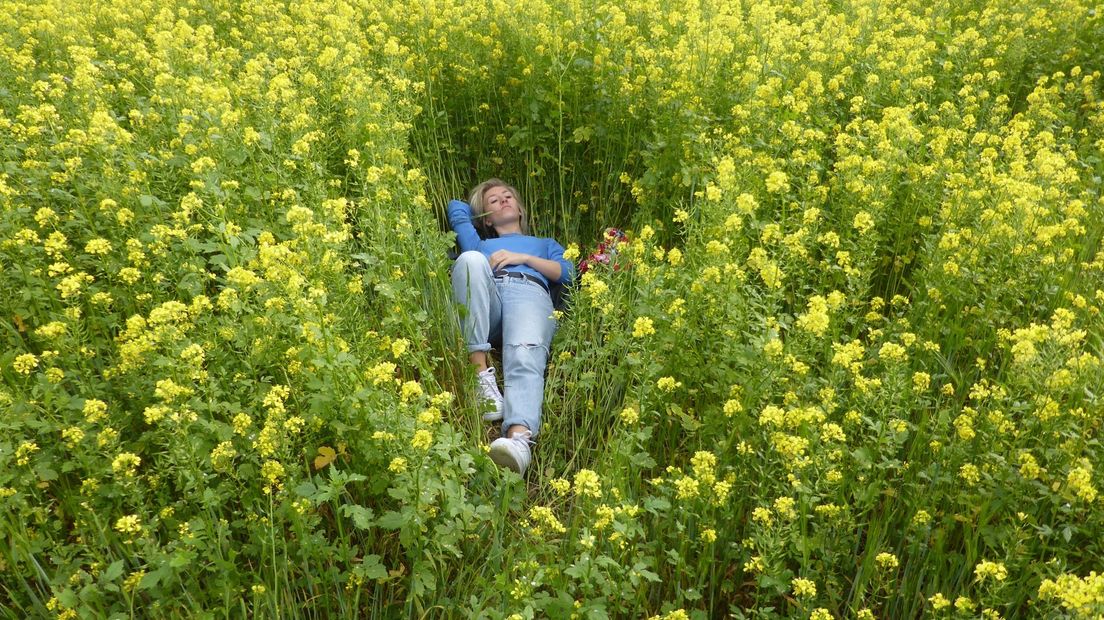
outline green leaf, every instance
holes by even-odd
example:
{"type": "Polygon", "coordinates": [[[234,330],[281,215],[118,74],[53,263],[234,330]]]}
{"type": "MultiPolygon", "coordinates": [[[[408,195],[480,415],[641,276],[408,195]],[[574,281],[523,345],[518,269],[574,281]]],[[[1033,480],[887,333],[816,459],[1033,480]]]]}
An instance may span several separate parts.
{"type": "Polygon", "coordinates": [[[386,567],[381,564],[379,555],[372,554],[364,557],[362,562],[357,569],[359,573],[363,575],[366,579],[370,579],[377,580],[386,578],[387,574],[386,567]]]}
{"type": "Polygon", "coordinates": [[[655,459],[647,452],[639,452],[631,456],[631,461],[634,466],[638,468],[646,469],[654,467],[656,463],[655,459]]]}
{"type": "Polygon", "coordinates": [[[171,574],[171,570],[165,567],[162,567],[154,571],[148,573],[142,577],[137,587],[138,590],[150,589],[156,587],[161,581],[163,579],[171,574]]]}
{"type": "Polygon", "coordinates": [[[381,516],[377,521],[377,525],[385,529],[400,529],[408,520],[402,513],[394,511],[389,511],[381,516]]]}
{"type": "Polygon", "coordinates": [[[644,509],[651,513],[658,515],[663,514],[666,510],[670,508],[670,503],[665,499],[657,497],[650,497],[644,500],[644,509]]]}
{"type": "Polygon", "coordinates": [[[104,581],[113,581],[122,575],[124,568],[124,560],[117,560],[110,565],[102,574],[101,576],[104,581]]]}
{"type": "Polygon", "coordinates": [[[863,447],[855,450],[851,453],[853,458],[859,466],[865,469],[870,467],[872,463],[872,456],[869,448],[863,447]]]}
{"type": "Polygon", "coordinates": [[[70,589],[66,588],[57,594],[58,602],[66,608],[74,608],[78,606],[80,602],[76,594],[70,589]]]}
{"type": "Polygon", "coordinates": [[[294,492],[298,497],[311,498],[317,493],[317,487],[311,481],[305,481],[295,487],[294,492]]]}
{"type": "Polygon", "coordinates": [[[45,481],[52,481],[58,478],[57,472],[53,469],[44,465],[36,466],[35,470],[38,475],[40,480],[45,481]]]}
{"type": "Polygon", "coordinates": [[[170,560],[169,565],[173,568],[182,568],[192,563],[195,558],[195,552],[191,551],[184,551],[182,550],[175,553],[170,560]]]}
{"type": "Polygon", "coordinates": [[[355,526],[360,529],[369,529],[373,526],[374,520],[374,513],[371,509],[357,505],[347,505],[341,506],[341,513],[345,516],[351,517],[355,526]]]}

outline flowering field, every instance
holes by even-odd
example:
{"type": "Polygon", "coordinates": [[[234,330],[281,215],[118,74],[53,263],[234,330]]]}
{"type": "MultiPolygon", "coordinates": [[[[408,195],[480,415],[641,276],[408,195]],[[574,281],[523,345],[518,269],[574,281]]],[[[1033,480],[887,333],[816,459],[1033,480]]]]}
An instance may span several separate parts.
{"type": "Polygon", "coordinates": [[[930,2],[710,0],[687,2],[298,0],[294,1],[0,0],[0,566],[0,618],[221,617],[1099,618],[1104,612],[1104,195],[1104,16],[1092,0],[930,2]],[[483,422],[450,295],[446,202],[491,175],[517,184],[538,234],[555,237],[588,266],[561,317],[548,372],[543,431],[526,479],[495,467],[484,448],[496,430],[483,422]]]}

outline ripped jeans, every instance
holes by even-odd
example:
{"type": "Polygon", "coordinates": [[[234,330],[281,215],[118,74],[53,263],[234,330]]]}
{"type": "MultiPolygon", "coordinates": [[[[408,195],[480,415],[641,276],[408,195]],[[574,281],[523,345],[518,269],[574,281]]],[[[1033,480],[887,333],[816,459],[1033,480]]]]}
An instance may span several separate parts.
{"type": "Polygon", "coordinates": [[[462,329],[469,352],[490,351],[492,339],[501,335],[504,385],[504,419],[502,425],[503,435],[512,425],[523,425],[530,429],[534,438],[539,434],[543,401],[544,377],[550,346],[557,324],[552,316],[553,304],[547,291],[538,284],[525,279],[493,276],[487,257],[479,251],[462,252],[455,262],[451,278],[455,300],[466,308],[462,320],[462,329]]]}

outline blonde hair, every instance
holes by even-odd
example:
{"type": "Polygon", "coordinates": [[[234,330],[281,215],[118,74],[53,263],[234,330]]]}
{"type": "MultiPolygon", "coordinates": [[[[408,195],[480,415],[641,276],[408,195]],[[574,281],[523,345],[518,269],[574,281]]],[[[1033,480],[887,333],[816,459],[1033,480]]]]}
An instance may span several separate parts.
{"type": "Polygon", "coordinates": [[[469,201],[474,218],[473,225],[485,235],[490,234],[498,235],[493,227],[487,224],[485,218],[480,217],[484,212],[484,206],[483,201],[485,193],[489,190],[496,187],[502,187],[511,192],[517,204],[520,215],[520,227],[522,234],[529,235],[528,221],[526,209],[517,189],[498,178],[491,178],[475,186],[470,193],[469,201]]]}

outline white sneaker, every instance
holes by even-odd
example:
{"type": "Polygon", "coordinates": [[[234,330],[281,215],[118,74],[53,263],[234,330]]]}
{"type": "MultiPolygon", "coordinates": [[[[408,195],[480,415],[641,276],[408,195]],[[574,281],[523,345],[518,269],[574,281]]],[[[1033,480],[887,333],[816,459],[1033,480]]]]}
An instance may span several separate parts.
{"type": "Polygon", "coordinates": [[[510,469],[522,476],[531,461],[530,441],[533,433],[527,430],[515,434],[513,437],[501,437],[493,441],[490,445],[489,454],[493,462],[502,467],[510,469]]]}
{"type": "Polygon", "coordinates": [[[499,389],[495,376],[495,367],[488,367],[487,369],[478,373],[480,391],[483,402],[490,401],[494,408],[483,415],[484,421],[493,422],[501,421],[504,416],[503,412],[504,408],[503,397],[499,389]]]}

